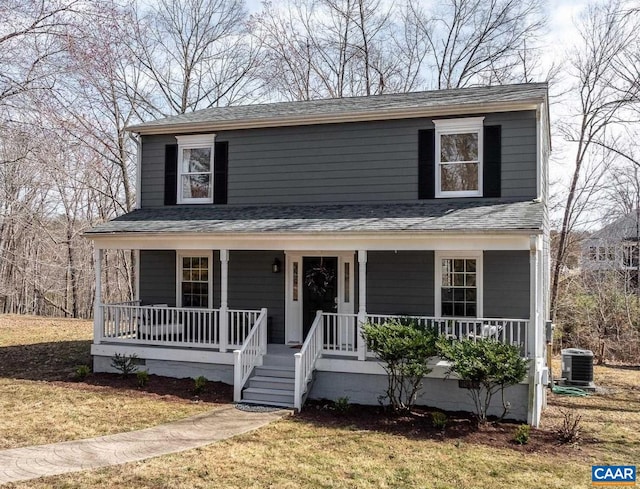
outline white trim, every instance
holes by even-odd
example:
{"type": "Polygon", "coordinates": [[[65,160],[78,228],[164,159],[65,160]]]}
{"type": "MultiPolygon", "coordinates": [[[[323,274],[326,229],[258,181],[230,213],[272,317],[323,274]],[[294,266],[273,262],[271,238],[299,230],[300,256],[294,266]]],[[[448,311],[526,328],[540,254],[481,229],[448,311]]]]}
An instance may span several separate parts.
{"type": "Polygon", "coordinates": [[[303,258],[308,257],[316,257],[337,258],[337,313],[342,314],[354,314],[354,302],[353,295],[355,290],[353,273],[355,251],[316,251],[285,251],[285,341],[285,343],[303,343],[303,306],[304,302],[303,269],[303,258]],[[343,299],[344,295],[344,263],[350,263],[351,276],[350,285],[350,300],[347,304],[343,299]],[[293,301],[293,273],[294,263],[298,263],[298,301],[293,301]]]}
{"type": "Polygon", "coordinates": [[[131,137],[136,143],[136,186],[135,193],[136,191],[135,209],[141,209],[142,181],[141,171],[142,157],[142,137],[140,136],[131,135],[131,137]]]}
{"type": "Polygon", "coordinates": [[[233,352],[224,353],[194,348],[167,348],[155,346],[108,344],[103,343],[99,345],[91,344],[91,355],[113,357],[116,353],[128,355],[136,354],[140,359],[166,361],[178,361],[224,365],[233,365],[233,352]]]}
{"type": "MultiPolygon", "coordinates": [[[[435,128],[435,198],[441,198],[470,197],[481,197],[483,194],[483,126],[484,117],[476,117],[472,118],[468,118],[437,120],[433,120],[435,128]],[[444,164],[455,164],[455,162],[442,163],[440,160],[441,150],[441,136],[451,134],[459,134],[462,133],[478,133],[478,158],[477,162],[478,168],[478,189],[471,191],[441,191],[441,166],[444,164]]],[[[461,164],[465,162],[458,162],[461,164]]]]}
{"type": "Polygon", "coordinates": [[[483,318],[483,290],[484,286],[483,279],[483,251],[435,251],[434,256],[434,316],[439,317],[443,317],[441,312],[442,262],[443,259],[476,259],[476,295],[477,306],[476,317],[483,318]]]}
{"type": "Polygon", "coordinates": [[[214,193],[214,169],[215,159],[214,155],[215,151],[215,134],[207,134],[201,135],[175,136],[178,143],[177,166],[177,190],[177,204],[188,204],[213,203],[214,193]],[[210,198],[185,198],[183,195],[183,187],[182,183],[183,171],[182,156],[183,158],[183,150],[188,149],[196,149],[199,148],[210,148],[210,171],[208,172],[210,176],[210,198]]]}
{"type": "Polygon", "coordinates": [[[213,259],[211,250],[189,250],[181,249],[176,251],[176,307],[182,307],[182,258],[187,257],[207,257],[209,266],[208,281],[208,308],[213,310],[213,278],[214,270],[213,259]]]}
{"type": "Polygon", "coordinates": [[[257,234],[253,233],[241,234],[166,233],[148,234],[139,233],[92,235],[86,235],[94,240],[94,247],[105,249],[146,249],[193,250],[216,249],[254,250],[314,252],[320,249],[326,251],[350,251],[364,249],[371,251],[422,250],[529,250],[529,237],[533,231],[514,231],[510,233],[423,233],[419,234],[399,233],[386,233],[351,235],[345,233],[340,235],[324,233],[320,234],[257,234]]]}
{"type": "Polygon", "coordinates": [[[102,307],[102,263],[104,250],[98,248],[94,248],[95,287],[94,312],[94,344],[100,344],[103,328],[102,307]]]}
{"type": "Polygon", "coordinates": [[[249,120],[225,121],[212,121],[178,124],[174,123],[166,124],[155,124],[151,126],[133,125],[126,129],[139,134],[174,134],[178,131],[185,133],[190,132],[207,132],[223,130],[293,126],[298,126],[347,122],[357,122],[450,116],[469,114],[477,114],[534,110],[543,102],[544,98],[537,97],[514,102],[473,103],[442,107],[415,107],[385,111],[379,110],[364,112],[354,112],[346,114],[329,114],[306,116],[296,116],[277,118],[265,118],[249,120]]]}

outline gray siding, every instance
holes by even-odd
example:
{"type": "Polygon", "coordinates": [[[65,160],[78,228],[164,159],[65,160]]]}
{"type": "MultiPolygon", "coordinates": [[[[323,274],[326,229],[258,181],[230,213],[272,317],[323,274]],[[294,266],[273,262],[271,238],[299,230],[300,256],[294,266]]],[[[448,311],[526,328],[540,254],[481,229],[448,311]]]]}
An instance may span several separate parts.
{"type": "MultiPolygon", "coordinates": [[[[318,203],[388,201],[413,201],[418,199],[418,130],[433,128],[432,118],[414,119],[227,131],[217,132],[217,140],[229,142],[228,204],[254,205],[285,203],[318,203]]],[[[502,197],[536,198],[536,120],[534,111],[490,114],[485,115],[485,125],[502,125],[502,197]]],[[[143,136],[142,163],[142,207],[162,206],[164,202],[164,164],[165,144],[176,144],[175,136],[143,136]]]]}
{"type": "Polygon", "coordinates": [[[140,280],[139,278],[140,289],[139,295],[144,305],[156,304],[166,304],[170,306],[176,306],[176,253],[172,250],[140,250],[140,280]]]}
{"type": "Polygon", "coordinates": [[[485,251],[483,264],[484,286],[484,311],[483,316],[501,318],[528,318],[530,314],[530,300],[529,293],[530,287],[529,270],[529,251],[485,251]]]}
{"type": "Polygon", "coordinates": [[[381,314],[434,315],[434,253],[430,251],[401,251],[399,252],[369,252],[367,258],[367,312],[374,314],[381,314]]]}
{"type": "Polygon", "coordinates": [[[278,257],[282,264],[285,264],[284,253],[271,251],[231,251],[229,258],[229,282],[228,286],[229,308],[234,309],[248,309],[255,310],[264,307],[268,308],[268,314],[270,321],[267,340],[271,343],[284,343],[284,323],[285,275],[284,271],[277,274],[271,273],[271,266],[275,257],[278,257]]]}

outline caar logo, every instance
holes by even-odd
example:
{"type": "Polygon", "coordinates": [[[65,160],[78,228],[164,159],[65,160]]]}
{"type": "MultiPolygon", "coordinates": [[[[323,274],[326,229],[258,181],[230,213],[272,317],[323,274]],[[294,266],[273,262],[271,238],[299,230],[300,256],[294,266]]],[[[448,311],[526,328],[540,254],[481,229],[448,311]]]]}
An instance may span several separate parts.
{"type": "Polygon", "coordinates": [[[592,466],[592,485],[597,486],[616,486],[635,485],[636,481],[636,466],[592,466]]]}

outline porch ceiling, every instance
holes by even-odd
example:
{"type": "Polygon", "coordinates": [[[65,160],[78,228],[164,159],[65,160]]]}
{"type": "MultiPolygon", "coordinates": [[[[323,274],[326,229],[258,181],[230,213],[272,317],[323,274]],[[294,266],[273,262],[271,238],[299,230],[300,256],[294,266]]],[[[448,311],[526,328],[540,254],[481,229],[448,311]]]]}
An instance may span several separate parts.
{"type": "Polygon", "coordinates": [[[260,233],[276,235],[312,235],[323,233],[352,235],[378,233],[401,233],[405,234],[424,233],[512,233],[540,234],[543,228],[543,204],[535,201],[510,201],[501,199],[463,200],[442,200],[412,203],[339,205],[255,206],[179,206],[139,209],[97,226],[86,233],[89,238],[122,235],[128,236],[161,234],[242,235],[260,233]]]}

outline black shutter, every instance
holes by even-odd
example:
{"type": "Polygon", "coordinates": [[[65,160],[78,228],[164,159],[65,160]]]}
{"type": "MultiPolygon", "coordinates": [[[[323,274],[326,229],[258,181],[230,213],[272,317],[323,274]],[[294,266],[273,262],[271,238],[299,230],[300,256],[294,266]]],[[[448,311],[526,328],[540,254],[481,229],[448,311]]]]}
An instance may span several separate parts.
{"type": "Polygon", "coordinates": [[[228,142],[215,142],[214,165],[214,204],[227,204],[228,157],[228,142]]]}
{"type": "Polygon", "coordinates": [[[418,199],[433,199],[435,196],[435,130],[432,129],[418,131],[418,199]]]}
{"type": "Polygon", "coordinates": [[[164,205],[176,205],[177,201],[177,170],[178,144],[171,144],[165,146],[165,177],[164,200],[164,205]]]}
{"type": "Polygon", "coordinates": [[[501,126],[484,126],[484,138],[483,143],[484,147],[483,156],[483,197],[501,197],[501,126]]]}

